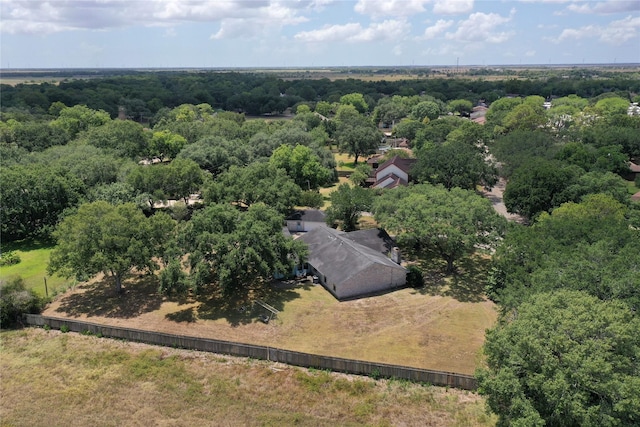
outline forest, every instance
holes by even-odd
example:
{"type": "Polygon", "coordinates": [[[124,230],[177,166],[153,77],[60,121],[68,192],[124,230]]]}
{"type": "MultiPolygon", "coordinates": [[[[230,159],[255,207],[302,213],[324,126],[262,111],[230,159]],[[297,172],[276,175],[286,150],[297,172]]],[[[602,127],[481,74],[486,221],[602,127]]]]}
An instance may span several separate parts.
{"type": "MultiPolygon", "coordinates": [[[[306,246],[281,234],[285,216],[297,207],[325,208],[330,226],[357,230],[362,212],[370,212],[378,225],[390,230],[405,253],[443,260],[447,274],[455,275],[458,262],[481,252],[492,256],[486,294],[499,308],[500,320],[486,335],[485,363],[477,373],[481,391],[502,425],[634,425],[640,424],[640,317],[640,203],[631,197],[640,191],[640,78],[621,74],[603,76],[584,71],[565,76],[561,71],[543,77],[491,79],[434,78],[394,80],[284,78],[260,72],[151,72],[65,80],[59,83],[2,85],[0,120],[0,203],[2,244],[34,240],[55,242],[48,270],[83,281],[103,271],[120,293],[124,278],[134,270],[158,274],[158,291],[168,295],[215,292],[249,297],[254,288],[268,286],[275,272],[290,271],[307,253],[306,246]],[[392,141],[405,141],[409,150],[385,149],[383,160],[396,156],[415,157],[411,185],[386,191],[365,186],[371,171],[366,160],[392,141]],[[522,221],[507,222],[481,193],[505,180],[504,205],[522,221]],[[349,156],[349,162],[337,162],[338,152],[349,156]]],[[[410,270],[412,285],[429,287],[428,279],[416,268],[410,270]]],[[[4,284],[3,308],[12,288],[4,284]]]]}

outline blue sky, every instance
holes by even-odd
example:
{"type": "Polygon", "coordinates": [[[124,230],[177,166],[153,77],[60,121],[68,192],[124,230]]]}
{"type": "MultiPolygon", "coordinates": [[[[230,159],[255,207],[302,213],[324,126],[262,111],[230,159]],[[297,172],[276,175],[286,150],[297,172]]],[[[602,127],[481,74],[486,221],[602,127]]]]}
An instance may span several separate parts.
{"type": "Polygon", "coordinates": [[[640,63],[640,0],[585,1],[581,0],[352,0],[250,0],[192,0],[0,0],[0,68],[139,67],[280,67],[446,65],[557,64],[608,63],[640,63]]]}

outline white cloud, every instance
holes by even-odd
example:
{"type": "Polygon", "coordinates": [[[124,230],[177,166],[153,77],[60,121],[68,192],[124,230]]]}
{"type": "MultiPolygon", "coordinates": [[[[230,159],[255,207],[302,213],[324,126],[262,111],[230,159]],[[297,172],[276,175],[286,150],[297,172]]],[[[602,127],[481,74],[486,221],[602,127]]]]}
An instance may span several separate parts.
{"type": "MultiPolygon", "coordinates": [[[[200,22],[223,23],[227,20],[246,20],[249,25],[268,25],[279,27],[299,24],[307,19],[299,13],[328,4],[328,0],[297,2],[282,0],[254,0],[250,1],[234,0],[193,0],[189,1],[177,0],[51,0],[4,0],[0,3],[1,31],[9,33],[49,33],[72,30],[101,30],[127,27],[136,25],[151,26],[172,26],[183,23],[200,22]]],[[[227,25],[234,26],[234,22],[227,25]]]]}
{"type": "Polygon", "coordinates": [[[359,23],[352,23],[341,25],[328,25],[320,29],[300,32],[293,37],[297,40],[307,42],[318,43],[335,41],[354,42],[366,42],[386,40],[397,40],[405,35],[409,31],[410,26],[406,21],[400,20],[388,20],[378,23],[372,23],[369,27],[365,28],[359,23]]]}
{"type": "Polygon", "coordinates": [[[602,14],[625,13],[640,10],[640,3],[636,0],[608,0],[610,1],[588,2],[578,3],[580,2],[573,3],[567,7],[568,11],[580,13],[602,14]]]}
{"type": "Polygon", "coordinates": [[[511,31],[500,31],[498,27],[511,21],[516,11],[512,10],[509,16],[505,17],[495,13],[483,13],[479,12],[471,14],[468,19],[459,22],[456,32],[450,32],[445,35],[447,39],[468,42],[502,43],[506,41],[515,34],[511,31]]]}
{"type": "Polygon", "coordinates": [[[354,10],[359,13],[371,16],[375,18],[391,16],[411,16],[425,11],[424,5],[430,2],[429,0],[359,0],[357,4],[355,5],[354,10]]]}
{"type": "Polygon", "coordinates": [[[556,38],[550,38],[551,41],[558,43],[569,40],[578,40],[588,38],[596,38],[612,45],[620,45],[630,40],[637,38],[640,31],[640,17],[627,16],[625,19],[610,22],[608,26],[604,27],[596,25],[590,25],[577,28],[570,28],[564,29],[560,35],[556,38]]]}
{"type": "Polygon", "coordinates": [[[441,34],[455,22],[451,20],[438,20],[435,24],[425,29],[424,36],[425,39],[429,40],[434,38],[441,34]]]}
{"type": "Polygon", "coordinates": [[[433,12],[439,14],[460,14],[472,12],[474,4],[474,0],[436,0],[433,8],[433,12]]]}

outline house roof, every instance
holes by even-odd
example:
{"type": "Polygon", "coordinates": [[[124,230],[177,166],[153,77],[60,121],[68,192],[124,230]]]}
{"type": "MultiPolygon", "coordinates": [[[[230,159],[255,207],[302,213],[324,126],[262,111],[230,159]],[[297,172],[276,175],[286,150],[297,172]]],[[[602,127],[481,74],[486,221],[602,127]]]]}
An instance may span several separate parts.
{"type": "Polygon", "coordinates": [[[382,164],[377,170],[377,174],[381,172],[386,168],[392,165],[396,166],[400,169],[408,174],[413,166],[417,161],[417,159],[411,158],[403,158],[396,155],[391,159],[382,164]]]}
{"type": "Polygon", "coordinates": [[[308,261],[317,271],[330,278],[331,282],[339,285],[375,264],[379,264],[391,268],[404,270],[404,268],[394,262],[385,255],[378,251],[358,243],[347,237],[349,233],[343,233],[329,227],[325,228],[317,228],[306,233],[298,239],[306,243],[309,248],[309,256],[308,261]]]}
{"type": "Polygon", "coordinates": [[[303,210],[297,210],[292,213],[286,217],[286,220],[297,221],[316,222],[320,222],[324,223],[326,218],[325,212],[315,209],[307,209],[303,210]]]}
{"type": "Polygon", "coordinates": [[[394,188],[400,185],[406,185],[408,181],[406,181],[397,175],[393,173],[383,176],[373,184],[373,187],[378,188],[385,188],[389,189],[394,188]],[[387,184],[383,186],[381,184],[389,179],[393,180],[387,184]]]}
{"type": "Polygon", "coordinates": [[[629,169],[634,173],[640,173],[640,165],[638,165],[632,162],[629,162],[629,169]]]}
{"type": "Polygon", "coordinates": [[[396,246],[394,241],[384,229],[378,228],[373,229],[359,230],[342,234],[342,236],[357,243],[372,249],[380,253],[386,254],[390,252],[392,248],[396,246]]]}
{"type": "Polygon", "coordinates": [[[640,201],[640,191],[631,196],[631,200],[634,201],[640,201]]]}

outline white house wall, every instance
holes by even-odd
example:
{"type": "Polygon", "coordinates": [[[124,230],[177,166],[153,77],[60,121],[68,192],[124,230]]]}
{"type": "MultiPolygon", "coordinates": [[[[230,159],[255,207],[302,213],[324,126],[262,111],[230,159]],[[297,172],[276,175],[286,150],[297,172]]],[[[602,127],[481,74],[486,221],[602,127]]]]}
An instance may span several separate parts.
{"type": "Polygon", "coordinates": [[[383,178],[389,175],[394,174],[401,178],[404,181],[408,182],[408,174],[404,171],[394,164],[390,164],[390,165],[386,167],[382,170],[376,173],[376,180],[378,181],[383,178]]]}
{"type": "Polygon", "coordinates": [[[394,267],[373,263],[367,268],[362,270],[341,284],[336,286],[334,291],[330,275],[327,275],[327,282],[325,286],[339,299],[344,299],[356,297],[368,294],[373,294],[395,289],[406,285],[406,269],[399,267],[394,267]]]}
{"type": "Polygon", "coordinates": [[[305,221],[287,220],[287,227],[290,232],[307,232],[319,227],[326,227],[326,224],[322,223],[323,222],[305,221]]]}

